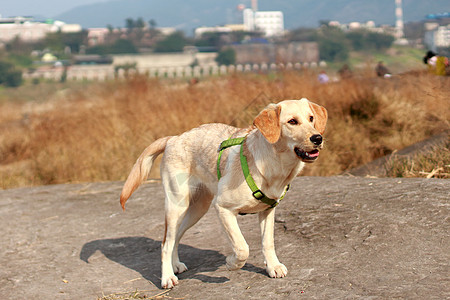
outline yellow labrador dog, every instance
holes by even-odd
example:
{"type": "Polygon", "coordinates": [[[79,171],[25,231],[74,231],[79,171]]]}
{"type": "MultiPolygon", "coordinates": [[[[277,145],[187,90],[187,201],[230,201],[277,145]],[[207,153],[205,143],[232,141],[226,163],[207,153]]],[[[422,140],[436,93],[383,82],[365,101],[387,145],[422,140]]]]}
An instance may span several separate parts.
{"type": "Polygon", "coordinates": [[[205,214],[212,203],[233,248],[233,254],[227,257],[226,262],[228,269],[233,270],[243,267],[249,255],[249,248],[238,226],[237,214],[258,213],[266,268],[270,277],[280,278],[287,275],[287,268],[278,260],[274,246],[274,208],[285,193],[289,184],[299,173],[306,163],[310,163],[316,160],[323,145],[322,135],[328,118],[326,109],[304,98],[300,100],[286,100],[276,104],[271,104],[259,113],[251,127],[242,129],[222,124],[206,124],[179,135],[160,138],[145,149],[133,167],[124,185],[120,198],[121,205],[125,209],[125,203],[131,195],[147,177],[154,160],[159,154],[164,153],[161,165],[161,174],[165,195],[165,234],[162,243],[162,273],[161,284],[163,288],[171,288],[179,283],[175,274],[186,271],[187,267],[179,260],[178,246],[183,234],[205,214]]]}

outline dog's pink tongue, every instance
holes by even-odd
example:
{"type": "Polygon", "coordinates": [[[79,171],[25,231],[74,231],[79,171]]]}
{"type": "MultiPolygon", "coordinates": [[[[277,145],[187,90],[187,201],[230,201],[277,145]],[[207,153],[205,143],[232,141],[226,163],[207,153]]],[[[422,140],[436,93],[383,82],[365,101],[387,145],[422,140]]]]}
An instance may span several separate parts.
{"type": "Polygon", "coordinates": [[[319,151],[313,151],[307,154],[311,157],[318,157],[319,155],[319,151]]]}

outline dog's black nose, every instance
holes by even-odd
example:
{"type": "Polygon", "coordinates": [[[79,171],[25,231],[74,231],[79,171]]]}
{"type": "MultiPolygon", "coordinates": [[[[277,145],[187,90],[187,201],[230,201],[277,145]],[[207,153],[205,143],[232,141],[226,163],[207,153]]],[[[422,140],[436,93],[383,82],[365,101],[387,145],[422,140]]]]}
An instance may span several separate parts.
{"type": "Polygon", "coordinates": [[[318,146],[322,144],[323,139],[321,135],[319,134],[315,135],[314,135],[310,137],[311,142],[314,144],[318,146]]]}

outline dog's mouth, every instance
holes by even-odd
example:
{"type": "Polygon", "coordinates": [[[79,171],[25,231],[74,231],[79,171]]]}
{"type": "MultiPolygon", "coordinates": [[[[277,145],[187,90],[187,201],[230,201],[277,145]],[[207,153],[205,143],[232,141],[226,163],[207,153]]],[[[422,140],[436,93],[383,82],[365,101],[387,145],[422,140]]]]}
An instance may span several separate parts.
{"type": "Polygon", "coordinates": [[[305,162],[311,162],[315,161],[318,157],[319,155],[319,151],[318,149],[314,149],[314,150],[308,152],[300,149],[301,148],[295,147],[294,150],[297,156],[305,162]]]}

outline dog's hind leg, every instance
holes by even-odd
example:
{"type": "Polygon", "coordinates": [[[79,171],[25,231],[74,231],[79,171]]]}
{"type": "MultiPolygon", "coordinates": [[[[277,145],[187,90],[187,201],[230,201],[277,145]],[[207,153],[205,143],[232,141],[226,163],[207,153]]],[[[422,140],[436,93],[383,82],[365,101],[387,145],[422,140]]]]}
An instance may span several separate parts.
{"type": "Polygon", "coordinates": [[[190,191],[189,184],[189,173],[176,170],[173,172],[162,172],[163,182],[166,197],[165,198],[165,233],[162,245],[161,257],[162,263],[162,271],[161,284],[162,288],[171,288],[178,284],[178,279],[175,275],[173,268],[173,257],[179,228],[188,210],[189,206],[190,191]]]}
{"type": "Polygon", "coordinates": [[[191,195],[189,207],[184,217],[178,230],[174,248],[172,258],[173,269],[175,274],[185,272],[187,269],[186,265],[179,260],[178,251],[178,246],[181,239],[185,232],[199,221],[209,209],[213,196],[206,188],[200,184],[193,187],[190,183],[191,189],[191,195]]]}

